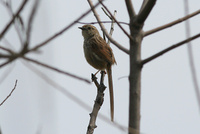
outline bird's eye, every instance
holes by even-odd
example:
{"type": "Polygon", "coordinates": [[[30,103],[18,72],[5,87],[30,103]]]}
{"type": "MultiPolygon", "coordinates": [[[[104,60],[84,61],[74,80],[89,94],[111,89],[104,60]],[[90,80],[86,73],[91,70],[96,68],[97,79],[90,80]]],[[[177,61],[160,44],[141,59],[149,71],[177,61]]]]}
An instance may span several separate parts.
{"type": "Polygon", "coordinates": [[[88,27],[88,30],[92,29],[90,28],[92,27],[88,27]]]}

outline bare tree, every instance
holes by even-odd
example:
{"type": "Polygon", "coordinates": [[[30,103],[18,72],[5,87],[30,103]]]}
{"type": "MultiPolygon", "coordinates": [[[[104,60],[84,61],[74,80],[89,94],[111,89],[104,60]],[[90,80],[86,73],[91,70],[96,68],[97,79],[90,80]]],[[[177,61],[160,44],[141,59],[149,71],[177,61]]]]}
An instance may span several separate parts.
{"type": "MultiPolygon", "coordinates": [[[[130,50],[125,50],[127,49],[120,47],[123,46],[119,44],[111,37],[109,35],[102,24],[100,19],[97,13],[94,8],[93,12],[100,26],[105,34],[111,42],[122,50],[130,56],[130,64],[129,85],[129,134],[139,134],[140,132],[140,116],[141,88],[141,73],[143,65],[150,61],[155,59],[161,55],[188,42],[197,38],[200,36],[200,34],[198,34],[194,36],[175,44],[168,48],[146,59],[142,60],[141,57],[141,46],[143,38],[146,36],[167,28],[174,25],[186,20],[200,13],[200,11],[199,10],[193,13],[175,21],[170,23],[146,32],[143,32],[143,29],[144,23],[149,15],[156,2],[156,0],[144,0],[140,10],[138,14],[135,13],[132,2],[131,0],[126,0],[126,5],[128,12],[130,20],[129,24],[130,30],[130,36],[121,26],[119,22],[115,19],[116,22],[125,34],[129,37],[130,41],[130,50]]],[[[93,7],[92,2],[88,0],[88,1],[90,5],[92,9],[93,7]]],[[[105,6],[101,0],[98,1],[100,2],[105,9],[105,6]]],[[[106,8],[109,13],[111,12],[106,8]]],[[[198,101],[200,101],[199,99],[198,97],[198,101]]],[[[199,92],[196,93],[199,94],[199,92]]]]}

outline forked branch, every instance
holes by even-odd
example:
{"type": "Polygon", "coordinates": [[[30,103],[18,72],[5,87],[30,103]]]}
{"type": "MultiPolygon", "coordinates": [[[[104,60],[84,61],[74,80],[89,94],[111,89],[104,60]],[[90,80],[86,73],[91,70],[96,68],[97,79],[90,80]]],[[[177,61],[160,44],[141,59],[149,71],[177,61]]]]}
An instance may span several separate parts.
{"type": "Polygon", "coordinates": [[[90,113],[90,119],[89,124],[87,130],[87,134],[93,134],[95,128],[97,127],[95,123],[96,123],[96,121],[97,115],[103,103],[104,99],[104,92],[106,88],[104,84],[103,85],[104,81],[105,73],[104,71],[101,71],[101,77],[100,84],[99,84],[95,75],[93,73],[92,76],[92,80],[95,84],[97,88],[97,94],[93,108],[92,113],[90,113]]]}
{"type": "Polygon", "coordinates": [[[132,18],[136,16],[136,14],[134,10],[133,5],[131,0],[125,0],[126,6],[129,16],[130,19],[134,19],[132,18]]]}
{"type": "Polygon", "coordinates": [[[112,14],[109,10],[103,3],[104,2],[100,2],[102,1],[100,0],[99,1],[101,4],[109,14],[111,19],[115,20],[114,21],[115,23],[116,21],[116,23],[125,34],[125,36],[126,34],[128,38],[129,36],[129,39],[133,39],[129,34],[121,25],[112,14]]]}
{"type": "Polygon", "coordinates": [[[112,38],[107,31],[104,26],[101,22],[101,21],[97,13],[91,0],[88,0],[88,2],[94,14],[94,15],[96,18],[102,30],[105,34],[106,36],[111,42],[112,43],[121,50],[126,53],[129,54],[129,50],[124,47],[112,38]]]}
{"type": "Polygon", "coordinates": [[[13,16],[12,18],[7,25],[0,34],[0,40],[1,40],[10,27],[12,23],[13,23],[15,19],[21,12],[25,6],[27,4],[28,0],[24,0],[18,10],[13,16]]]}
{"type": "Polygon", "coordinates": [[[149,15],[156,2],[156,0],[148,0],[145,5],[144,3],[136,19],[137,23],[142,24],[143,24],[149,15]]]}

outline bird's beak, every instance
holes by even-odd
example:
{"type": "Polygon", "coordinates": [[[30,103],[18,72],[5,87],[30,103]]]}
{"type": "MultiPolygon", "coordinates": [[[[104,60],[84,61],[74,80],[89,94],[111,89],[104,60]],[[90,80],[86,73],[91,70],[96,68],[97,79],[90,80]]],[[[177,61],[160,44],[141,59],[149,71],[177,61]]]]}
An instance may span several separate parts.
{"type": "Polygon", "coordinates": [[[86,29],[82,27],[78,27],[79,29],[84,30],[86,29]]]}

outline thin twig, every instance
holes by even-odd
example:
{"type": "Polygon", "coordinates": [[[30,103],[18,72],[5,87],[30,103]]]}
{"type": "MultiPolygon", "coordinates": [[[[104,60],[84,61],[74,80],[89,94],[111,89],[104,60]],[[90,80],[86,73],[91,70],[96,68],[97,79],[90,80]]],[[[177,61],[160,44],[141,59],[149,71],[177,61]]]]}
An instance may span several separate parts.
{"type": "Polygon", "coordinates": [[[15,16],[14,14],[12,18],[7,25],[3,30],[0,35],[0,40],[1,40],[10,27],[12,23],[13,23],[15,19],[20,13],[28,1],[29,0],[24,0],[21,5],[20,7],[15,14],[15,16]]]}
{"type": "Polygon", "coordinates": [[[153,55],[148,58],[147,58],[140,63],[143,65],[153,60],[166,53],[170,51],[171,50],[172,50],[176,48],[183,45],[188,42],[198,38],[200,37],[200,33],[187,39],[173,45],[161,51],[156,54],[153,55]]]}
{"type": "Polygon", "coordinates": [[[27,27],[26,34],[26,41],[24,42],[24,46],[22,51],[25,51],[23,52],[27,51],[28,47],[30,43],[29,44],[31,35],[32,28],[32,24],[35,17],[36,12],[39,4],[39,0],[35,0],[35,2],[32,8],[31,12],[29,16],[27,27]]]}
{"type": "Polygon", "coordinates": [[[86,79],[75,75],[68,72],[66,72],[56,68],[43,63],[30,58],[24,57],[22,58],[33,63],[37,64],[41,66],[52,70],[57,72],[71,77],[85,82],[88,83],[92,83],[90,81],[86,79]]]}
{"type": "MultiPolygon", "coordinates": [[[[24,27],[22,19],[19,14],[17,17],[16,15],[16,18],[14,22],[14,26],[16,30],[18,36],[21,43],[22,45],[23,43],[23,37],[25,37],[21,34],[24,32],[24,27]]],[[[13,12],[11,4],[11,0],[7,1],[3,2],[3,3],[7,9],[11,17],[14,16],[14,12],[13,12]]]]}
{"type": "Polygon", "coordinates": [[[113,20],[111,16],[107,13],[103,7],[101,8],[106,15],[107,16],[108,16],[110,20],[113,20]]]}
{"type": "MultiPolygon", "coordinates": [[[[191,73],[192,75],[192,80],[194,87],[196,97],[198,106],[199,108],[199,113],[200,111],[200,92],[197,78],[195,65],[193,55],[192,46],[192,42],[188,42],[187,49],[188,47],[188,55],[190,66],[191,73]]],[[[186,21],[185,22],[186,36],[188,39],[191,35],[190,25],[190,21],[188,20],[186,21]]],[[[189,5],[188,0],[184,0],[185,14],[186,16],[189,12],[189,5]]]]}
{"type": "MultiPolygon", "coordinates": [[[[14,55],[14,51],[11,49],[6,48],[2,46],[0,46],[0,50],[1,49],[7,52],[8,53],[10,54],[0,54],[0,58],[4,58],[8,59],[13,56],[11,55],[14,55]]],[[[3,38],[3,40],[8,46],[12,47],[12,46],[6,38],[3,38]]]]}
{"type": "Polygon", "coordinates": [[[128,38],[132,40],[133,39],[130,35],[120,24],[115,18],[109,10],[103,3],[103,2],[100,1],[102,0],[99,0],[101,4],[106,10],[108,12],[110,16],[110,18],[113,18],[110,20],[114,20],[120,28],[124,33],[126,35],[128,36],[126,37],[130,37],[128,38]]]}
{"type": "Polygon", "coordinates": [[[13,51],[7,48],[0,46],[0,50],[1,49],[8,52],[8,53],[13,54],[13,51]]]}
{"type": "MultiPolygon", "coordinates": [[[[116,20],[112,19],[111,28],[110,29],[110,33],[108,33],[112,36],[114,29],[114,25],[115,21],[116,20]]],[[[117,11],[115,9],[113,16],[115,18],[117,11]]],[[[108,40],[107,44],[110,44],[110,40],[108,40]]]]}
{"type": "MultiPolygon", "coordinates": [[[[83,22],[77,21],[77,23],[84,24],[98,24],[99,22],[88,22],[90,23],[86,22],[83,22]]],[[[120,21],[118,21],[118,23],[123,24],[129,26],[129,23],[120,21]]],[[[102,23],[112,23],[112,21],[100,21],[101,24],[102,23]]]]}
{"type": "Polygon", "coordinates": [[[14,87],[6,98],[1,102],[0,106],[2,106],[11,95],[16,88],[17,84],[17,80],[16,79],[14,87]]]}
{"type": "MultiPolygon", "coordinates": [[[[111,26],[109,35],[112,36],[114,30],[114,26],[115,20],[107,13],[103,7],[102,8],[102,9],[106,15],[107,15],[110,20],[111,18],[111,26]]],[[[115,19],[116,13],[117,11],[115,9],[113,16],[115,19]]],[[[108,40],[107,44],[109,45],[110,44],[110,40],[108,40]]],[[[104,35],[105,35],[105,34],[104,33],[104,35]]],[[[105,40],[105,39],[104,38],[104,40],[105,40]]]]}
{"type": "MultiPolygon", "coordinates": [[[[107,16],[112,20],[112,19],[107,13],[103,7],[101,8],[106,15],[107,16]]],[[[106,42],[106,37],[104,31],[103,34],[103,38],[106,42]]],[[[110,42],[109,39],[108,42],[110,42]]]]}
{"type": "Polygon", "coordinates": [[[10,58],[10,55],[6,54],[0,54],[0,58],[6,58],[6,59],[10,58]]]}
{"type": "Polygon", "coordinates": [[[107,31],[102,23],[100,23],[101,21],[97,13],[91,0],[88,0],[88,2],[94,14],[94,15],[96,18],[101,28],[105,34],[108,39],[117,47],[124,52],[128,54],[129,54],[129,50],[124,47],[112,38],[107,31]]]}
{"type": "Polygon", "coordinates": [[[170,27],[182,22],[186,20],[199,14],[200,12],[200,10],[198,10],[188,15],[176,20],[166,24],[153,29],[148,31],[144,32],[144,36],[147,36],[154,33],[158,32],[162,30],[170,27]]]}
{"type": "Polygon", "coordinates": [[[0,63],[0,68],[1,68],[15,60],[14,58],[12,59],[10,59],[1,64],[0,63]]]}
{"type": "Polygon", "coordinates": [[[16,50],[15,49],[8,39],[5,38],[5,36],[2,40],[3,43],[4,41],[4,44],[10,48],[11,48],[12,52],[16,50]]]}
{"type": "MultiPolygon", "coordinates": [[[[110,32],[109,34],[112,36],[114,30],[114,26],[115,20],[113,18],[112,20],[110,32]]],[[[114,10],[113,17],[115,18],[117,12],[118,11],[114,10]]]]}

